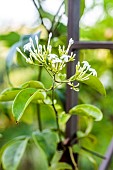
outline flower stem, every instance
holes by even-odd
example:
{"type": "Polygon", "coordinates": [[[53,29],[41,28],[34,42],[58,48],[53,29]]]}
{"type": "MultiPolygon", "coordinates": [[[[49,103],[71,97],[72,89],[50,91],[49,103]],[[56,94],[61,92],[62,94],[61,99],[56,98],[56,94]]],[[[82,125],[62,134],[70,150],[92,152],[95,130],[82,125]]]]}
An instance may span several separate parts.
{"type": "MultiPolygon", "coordinates": [[[[40,112],[40,106],[41,105],[37,104],[37,119],[40,132],[41,130],[42,132],[42,126],[40,112]]],[[[39,66],[39,72],[37,80],[40,81],[41,79],[42,68],[43,67],[39,66]]]]}
{"type": "Polygon", "coordinates": [[[60,130],[58,117],[58,113],[55,107],[54,102],[54,94],[55,80],[55,74],[53,77],[53,81],[52,94],[52,106],[54,110],[56,118],[57,129],[59,137],[60,143],[61,141],[61,137],[60,130]]]}

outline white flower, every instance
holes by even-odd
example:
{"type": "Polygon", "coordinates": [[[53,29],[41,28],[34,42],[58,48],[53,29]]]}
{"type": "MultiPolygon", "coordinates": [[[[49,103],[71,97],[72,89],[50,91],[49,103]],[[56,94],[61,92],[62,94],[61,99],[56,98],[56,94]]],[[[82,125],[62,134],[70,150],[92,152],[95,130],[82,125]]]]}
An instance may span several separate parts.
{"type": "Polygon", "coordinates": [[[60,57],[60,60],[61,58],[64,62],[68,62],[70,57],[71,56],[65,54],[60,57]]]}
{"type": "Polygon", "coordinates": [[[16,49],[20,54],[21,50],[17,47],[16,48],[16,49]]]}
{"type": "Polygon", "coordinates": [[[87,61],[83,61],[83,63],[82,61],[83,65],[81,68],[80,63],[79,61],[78,64],[76,66],[76,75],[75,73],[76,80],[82,80],[80,81],[88,80],[90,76],[90,75],[97,76],[97,73],[95,69],[91,68],[91,67],[87,61]]]}
{"type": "Polygon", "coordinates": [[[74,42],[75,41],[71,38],[69,41],[68,47],[67,48],[66,53],[67,55],[71,46],[74,42]]]}
{"type": "Polygon", "coordinates": [[[75,41],[71,38],[69,41],[69,45],[71,46],[74,42],[75,41]]]}
{"type": "Polygon", "coordinates": [[[30,41],[29,43],[25,44],[23,48],[24,48],[24,52],[27,51],[31,52],[29,51],[31,51],[31,48],[32,46],[30,41]]]}
{"type": "Polygon", "coordinates": [[[49,54],[48,57],[49,55],[49,60],[51,60],[59,57],[55,54],[49,54]]]}
{"type": "Polygon", "coordinates": [[[29,58],[26,58],[26,62],[30,64],[33,64],[33,60],[29,58]]]}
{"type": "Polygon", "coordinates": [[[42,53],[42,45],[39,44],[38,49],[38,53],[42,53]]]}
{"type": "Polygon", "coordinates": [[[51,50],[52,48],[50,44],[51,39],[52,35],[52,33],[50,33],[49,36],[48,40],[47,49],[49,52],[50,54],[51,52],[51,50]]]}
{"type": "Polygon", "coordinates": [[[91,68],[89,70],[93,76],[97,76],[97,73],[95,69],[91,68]]]}
{"type": "Polygon", "coordinates": [[[54,59],[52,61],[53,64],[58,63],[62,63],[62,60],[58,58],[54,59]]]}
{"type": "Polygon", "coordinates": [[[86,67],[88,71],[90,67],[90,66],[88,62],[86,61],[81,62],[84,64],[83,66],[84,70],[86,67]]]}
{"type": "Polygon", "coordinates": [[[16,49],[27,61],[27,58],[21,51],[17,46],[16,49]]]}

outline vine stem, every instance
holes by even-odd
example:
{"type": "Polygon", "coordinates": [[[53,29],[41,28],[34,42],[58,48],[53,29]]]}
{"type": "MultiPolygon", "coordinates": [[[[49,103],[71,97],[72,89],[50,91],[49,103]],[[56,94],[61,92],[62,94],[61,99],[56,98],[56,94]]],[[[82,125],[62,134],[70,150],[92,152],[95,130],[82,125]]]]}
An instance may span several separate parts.
{"type": "Polygon", "coordinates": [[[69,151],[71,159],[72,162],[75,168],[75,170],[78,170],[77,163],[76,164],[73,154],[72,149],[73,148],[69,147],[69,151]]]}
{"type": "Polygon", "coordinates": [[[54,27],[55,19],[58,15],[59,11],[60,12],[62,5],[63,7],[64,2],[63,0],[60,6],[53,19],[52,23],[52,27],[50,31],[52,31],[52,32],[56,29],[54,27]],[[53,30],[53,28],[54,28],[54,29],[53,30]]]}
{"type": "Polygon", "coordinates": [[[53,80],[52,93],[52,106],[54,110],[56,118],[57,129],[59,137],[60,143],[61,141],[61,137],[59,124],[58,113],[55,107],[54,102],[54,95],[55,81],[55,75],[53,76],[53,80]]]}
{"type": "Polygon", "coordinates": [[[39,8],[42,9],[41,2],[40,4],[39,0],[37,0],[38,2],[39,7],[38,7],[36,2],[34,1],[36,0],[32,0],[35,6],[38,11],[40,16],[40,18],[44,27],[46,28],[43,21],[43,18],[40,12],[39,12],[39,8]]]}
{"type": "MultiPolygon", "coordinates": [[[[37,118],[39,129],[41,132],[42,130],[42,126],[41,119],[40,110],[40,106],[41,105],[37,104],[37,118]]],[[[40,65],[39,69],[39,73],[37,79],[39,82],[41,79],[42,67],[40,65]]]]}

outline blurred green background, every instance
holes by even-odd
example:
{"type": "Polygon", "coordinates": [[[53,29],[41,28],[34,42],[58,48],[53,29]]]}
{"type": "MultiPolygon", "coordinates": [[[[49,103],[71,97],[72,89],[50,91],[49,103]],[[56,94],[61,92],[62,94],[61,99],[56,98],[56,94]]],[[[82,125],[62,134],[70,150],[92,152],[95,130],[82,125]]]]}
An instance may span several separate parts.
{"type": "MultiPolygon", "coordinates": [[[[10,83],[15,87],[28,80],[37,80],[39,69],[28,65],[23,60],[20,55],[11,50],[12,45],[19,41],[22,37],[22,35],[27,35],[35,33],[41,30],[40,42],[45,44],[49,32],[53,31],[53,35],[52,44],[55,49],[59,45],[66,45],[67,41],[67,16],[68,4],[67,0],[61,1],[54,0],[54,3],[51,4],[52,0],[37,0],[35,5],[31,0],[32,6],[32,10],[30,14],[35,11],[35,14],[32,19],[27,22],[31,24],[19,23],[16,27],[13,23],[6,25],[2,21],[0,32],[0,92],[4,89],[10,87],[10,83]],[[50,3],[53,10],[49,9],[50,3]],[[53,4],[56,3],[56,10],[53,4]],[[36,3],[38,8],[37,10],[35,7],[36,3]]],[[[102,121],[94,124],[92,135],[92,142],[87,140],[83,142],[83,146],[89,147],[89,149],[96,151],[103,155],[106,153],[108,145],[113,136],[113,50],[108,50],[99,49],[97,50],[80,50],[80,61],[84,60],[88,60],[92,67],[96,69],[99,77],[101,81],[105,86],[107,95],[103,97],[93,90],[81,85],[79,95],[79,103],[90,103],[95,105],[99,107],[102,111],[104,116],[102,121]]],[[[81,0],[81,7],[80,30],[80,40],[85,41],[113,41],[113,2],[110,0],[81,0]]],[[[33,128],[34,128],[32,124],[34,117],[31,116],[27,122],[23,118],[23,121],[17,126],[11,114],[11,103],[0,103],[0,131],[1,135],[0,142],[0,147],[4,144],[10,139],[16,136],[24,134],[30,134],[33,128]]],[[[93,166],[87,158],[83,157],[80,162],[80,170],[93,170],[93,166]]],[[[47,77],[46,73],[43,70],[41,78],[46,87],[50,87],[51,81],[46,79],[47,77]]],[[[25,2],[21,4],[23,9],[26,14],[27,11],[27,5],[25,2]]],[[[21,168],[27,169],[30,165],[30,161],[28,165],[23,162],[21,168]]],[[[59,97],[63,103],[66,97],[61,97],[65,92],[61,92],[59,97]]],[[[102,160],[100,158],[94,157],[100,166],[102,160]]],[[[9,3],[14,9],[15,7],[13,1],[9,3]]],[[[15,14],[16,12],[12,14],[20,17],[20,14],[15,14]]],[[[4,8],[6,14],[8,19],[7,10],[4,8]]],[[[82,121],[79,121],[79,125],[82,126],[82,121]]],[[[113,166],[108,169],[112,170],[113,166]]],[[[0,1],[1,5],[2,7],[2,1],[0,1]]],[[[21,7],[19,10],[21,14],[21,7]]],[[[27,163],[26,154],[25,159],[27,163]]],[[[22,14],[24,19],[24,13],[22,14]]],[[[76,21],[76,15],[75,18],[76,21]]]]}

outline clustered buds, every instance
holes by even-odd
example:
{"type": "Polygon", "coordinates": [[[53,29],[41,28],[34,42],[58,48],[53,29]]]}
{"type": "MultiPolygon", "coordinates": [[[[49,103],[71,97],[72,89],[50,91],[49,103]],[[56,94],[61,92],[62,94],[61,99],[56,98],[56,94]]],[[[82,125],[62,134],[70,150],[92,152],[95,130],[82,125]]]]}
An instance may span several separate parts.
{"type": "MultiPolygon", "coordinates": [[[[48,71],[51,76],[53,76],[57,74],[59,75],[61,71],[66,65],[66,63],[70,62],[75,60],[75,53],[74,55],[72,51],[70,55],[68,54],[71,46],[74,42],[72,38],[69,41],[69,43],[67,49],[63,45],[62,48],[59,44],[58,51],[58,55],[53,53],[52,52],[52,47],[50,43],[52,35],[52,33],[50,33],[49,36],[47,46],[39,44],[39,40],[37,34],[35,37],[35,43],[34,43],[32,38],[29,38],[29,42],[28,43],[24,45],[23,50],[25,52],[22,52],[17,46],[17,51],[25,58],[26,62],[30,64],[42,66],[48,71]],[[29,55],[29,57],[26,56],[26,51],[29,55]]],[[[95,69],[91,68],[91,67],[87,61],[83,61],[82,63],[78,62],[75,68],[75,74],[65,81],[62,82],[67,82],[68,84],[71,88],[72,89],[76,91],[79,91],[79,83],[75,85],[74,82],[75,81],[81,82],[82,81],[88,80],[91,75],[96,76],[97,76],[97,73],[95,69]]]]}
{"type": "Polygon", "coordinates": [[[80,62],[78,62],[78,64],[76,66],[76,75],[75,73],[76,80],[85,81],[83,80],[88,80],[90,76],[90,75],[97,76],[97,73],[95,69],[91,68],[91,67],[87,61],[83,61],[82,64],[83,62],[83,66],[80,66],[80,62]]]}
{"type": "Polygon", "coordinates": [[[60,46],[59,45],[58,51],[58,55],[52,53],[52,46],[50,44],[51,39],[52,35],[50,32],[48,40],[47,47],[44,45],[42,46],[39,42],[38,36],[35,36],[36,48],[32,39],[33,38],[29,38],[29,42],[28,43],[24,45],[23,50],[24,48],[24,54],[17,46],[17,51],[24,57],[27,63],[36,65],[43,66],[49,71],[53,74],[57,74],[58,73],[65,67],[67,62],[73,61],[75,57],[75,54],[71,53],[71,55],[68,55],[69,50],[71,46],[74,42],[71,38],[70,40],[67,48],[66,50],[64,45],[63,48],[60,46]],[[26,56],[26,52],[29,52],[29,57],[26,56]]]}
{"type": "Polygon", "coordinates": [[[79,91],[79,83],[76,84],[76,85],[72,82],[76,81],[81,82],[89,79],[91,75],[93,76],[97,76],[97,73],[95,69],[91,68],[91,67],[87,61],[83,61],[82,64],[82,66],[81,66],[79,61],[77,64],[75,70],[75,74],[73,76],[69,78],[69,80],[68,84],[71,88],[72,89],[76,91],[79,91]]]}

